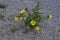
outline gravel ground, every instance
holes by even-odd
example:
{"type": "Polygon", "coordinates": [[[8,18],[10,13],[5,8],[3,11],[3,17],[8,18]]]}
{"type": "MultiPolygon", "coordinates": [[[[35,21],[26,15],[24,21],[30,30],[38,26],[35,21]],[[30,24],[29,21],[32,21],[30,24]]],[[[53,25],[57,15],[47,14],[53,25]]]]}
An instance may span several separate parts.
{"type": "Polygon", "coordinates": [[[0,19],[0,40],[60,40],[60,0],[0,0],[0,3],[2,3],[6,5],[7,5],[5,9],[0,9],[0,14],[1,14],[5,17],[2,19],[0,19]],[[12,21],[12,17],[19,14],[19,12],[18,14],[19,10],[24,8],[25,7],[31,8],[30,9],[31,11],[32,7],[34,7],[36,5],[37,1],[39,1],[41,5],[41,10],[39,10],[45,14],[42,15],[47,16],[45,15],[49,14],[53,15],[53,18],[47,21],[45,20],[40,24],[41,30],[36,32],[34,31],[35,32],[31,31],[33,32],[29,32],[25,34],[23,32],[24,28],[23,30],[24,26],[23,25],[25,25],[21,22],[16,22],[12,21]],[[19,29],[19,31],[17,31],[14,33],[13,34],[10,30],[14,27],[20,28],[19,29]],[[20,26],[20,24],[21,24],[21,25],[20,26]],[[21,26],[22,25],[22,28],[21,26]]]}

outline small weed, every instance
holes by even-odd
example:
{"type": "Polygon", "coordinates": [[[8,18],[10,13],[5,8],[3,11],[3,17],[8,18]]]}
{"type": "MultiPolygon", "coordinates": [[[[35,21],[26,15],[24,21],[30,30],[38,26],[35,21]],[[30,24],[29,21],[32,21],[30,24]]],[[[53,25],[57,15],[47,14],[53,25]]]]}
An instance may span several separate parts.
{"type": "Polygon", "coordinates": [[[15,27],[11,29],[11,32],[15,32],[19,29],[15,27]]]}
{"type": "Polygon", "coordinates": [[[1,3],[0,4],[0,8],[4,8],[3,9],[7,6],[1,3]]]}
{"type": "MultiPolygon", "coordinates": [[[[14,20],[17,21],[22,21],[22,19],[27,26],[25,27],[28,29],[32,29],[38,31],[41,29],[39,25],[39,22],[40,24],[43,20],[47,19],[51,19],[52,17],[52,15],[47,15],[46,17],[42,17],[43,12],[42,14],[40,11],[41,8],[39,2],[37,2],[36,6],[31,9],[33,10],[29,11],[29,8],[26,7],[26,8],[19,11],[20,17],[16,17],[15,15],[14,20]],[[26,14],[27,14],[27,15],[26,16],[26,14]]],[[[27,31],[26,30],[26,32],[27,32],[27,31]]]]}

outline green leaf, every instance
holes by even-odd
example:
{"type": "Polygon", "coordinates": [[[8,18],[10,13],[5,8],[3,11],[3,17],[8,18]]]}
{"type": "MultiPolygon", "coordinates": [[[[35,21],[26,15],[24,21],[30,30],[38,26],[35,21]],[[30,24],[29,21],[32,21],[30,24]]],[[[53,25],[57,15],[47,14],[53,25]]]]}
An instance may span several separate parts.
{"type": "Polygon", "coordinates": [[[36,5],[33,9],[32,8],[33,13],[38,13],[41,8],[40,9],[40,5],[38,1],[36,5]]]}
{"type": "Polygon", "coordinates": [[[28,17],[26,17],[26,19],[25,23],[28,24],[29,24],[31,19],[28,15],[28,17]]]}

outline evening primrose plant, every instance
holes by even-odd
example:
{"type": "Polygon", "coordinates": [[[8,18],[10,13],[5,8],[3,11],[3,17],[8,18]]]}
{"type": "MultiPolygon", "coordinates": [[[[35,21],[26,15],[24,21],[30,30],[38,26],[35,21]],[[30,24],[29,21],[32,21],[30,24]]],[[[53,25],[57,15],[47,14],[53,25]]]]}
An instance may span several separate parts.
{"type": "Polygon", "coordinates": [[[41,9],[40,6],[39,1],[36,6],[32,8],[32,12],[30,12],[28,8],[26,8],[22,10],[19,11],[20,16],[19,17],[15,17],[14,20],[17,21],[24,21],[26,23],[24,24],[28,26],[26,26],[27,29],[39,31],[41,29],[39,25],[39,23],[46,19],[51,19],[52,17],[52,15],[49,15],[45,17],[42,17],[41,12],[38,11],[41,9]]]}

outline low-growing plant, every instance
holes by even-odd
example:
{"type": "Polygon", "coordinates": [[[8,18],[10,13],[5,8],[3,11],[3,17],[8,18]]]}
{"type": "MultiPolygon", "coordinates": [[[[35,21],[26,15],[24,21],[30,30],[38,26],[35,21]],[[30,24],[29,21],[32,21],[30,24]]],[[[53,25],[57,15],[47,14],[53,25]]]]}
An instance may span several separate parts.
{"type": "Polygon", "coordinates": [[[11,32],[15,32],[19,29],[15,27],[10,30],[11,32]]]}
{"type": "Polygon", "coordinates": [[[30,11],[29,10],[27,7],[24,9],[19,11],[20,16],[19,17],[15,17],[14,20],[17,21],[24,21],[26,23],[24,24],[28,26],[26,27],[27,29],[36,30],[37,31],[41,29],[39,26],[39,23],[46,19],[48,19],[52,18],[52,15],[49,15],[45,17],[42,17],[41,13],[42,14],[40,11],[41,8],[40,7],[39,1],[36,6],[32,8],[32,12],[30,11]]]}

